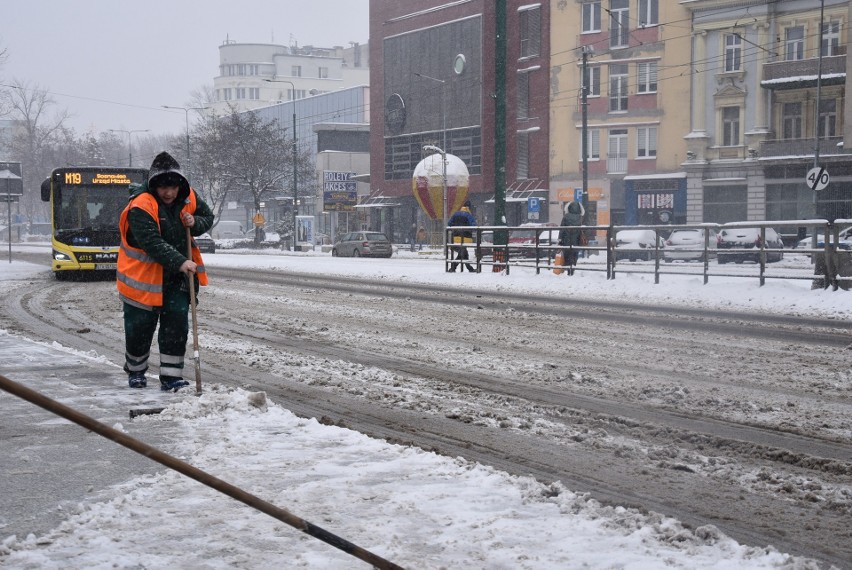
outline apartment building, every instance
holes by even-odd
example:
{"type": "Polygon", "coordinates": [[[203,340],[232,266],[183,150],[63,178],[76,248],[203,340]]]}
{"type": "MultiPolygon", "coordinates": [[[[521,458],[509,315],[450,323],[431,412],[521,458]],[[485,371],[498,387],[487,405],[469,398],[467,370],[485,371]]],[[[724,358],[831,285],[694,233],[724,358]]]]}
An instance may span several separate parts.
{"type": "Polygon", "coordinates": [[[226,39],[219,47],[219,75],[214,78],[212,110],[217,114],[227,114],[230,105],[240,112],[283,102],[301,99],[306,97],[369,84],[369,46],[351,42],[348,48],[338,46],[329,48],[289,46],[259,43],[240,43],[226,39]]]}
{"type": "Polygon", "coordinates": [[[689,131],[689,97],[690,27],[689,14],[680,3],[657,0],[579,0],[575,2],[554,1],[551,16],[551,81],[550,104],[551,127],[550,182],[551,217],[583,190],[582,139],[586,132],[586,196],[587,224],[643,224],[684,223],[686,219],[686,173],[682,167],[687,151],[684,135],[689,131]],[[585,131],[583,112],[584,89],[585,93],[585,131]]]}
{"type": "Polygon", "coordinates": [[[691,128],[686,138],[689,153],[683,169],[687,172],[687,222],[723,222],[764,219],[781,220],[852,217],[852,157],[843,143],[847,82],[846,66],[850,10],[848,0],[786,0],[782,1],[694,0],[680,3],[688,10],[692,24],[691,128]],[[818,163],[826,168],[831,180],[828,188],[817,193],[806,183],[806,173],[818,163]]]}

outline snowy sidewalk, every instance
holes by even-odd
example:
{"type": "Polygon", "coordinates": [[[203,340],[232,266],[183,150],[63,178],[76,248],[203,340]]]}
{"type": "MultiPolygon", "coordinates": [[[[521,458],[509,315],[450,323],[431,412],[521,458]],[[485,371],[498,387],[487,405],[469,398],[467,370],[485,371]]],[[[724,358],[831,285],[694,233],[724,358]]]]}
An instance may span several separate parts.
{"type": "MultiPolygon", "coordinates": [[[[356,432],[297,417],[272,402],[257,408],[248,392],[211,385],[200,398],[192,393],[160,394],[155,388],[139,391],[126,389],[121,368],[94,355],[74,353],[0,333],[4,375],[122,430],[402,566],[413,568],[776,568],[794,560],[769,548],[745,548],[708,526],[689,532],[673,519],[603,506],[558,485],[544,486],[529,478],[517,478],[487,467],[370,439],[356,432]],[[160,415],[128,419],[128,410],[152,403],[175,403],[160,415]]],[[[0,566],[52,568],[160,567],[261,568],[296,567],[355,568],[367,565],[284,524],[12,396],[1,393],[3,478],[0,566]]]]}

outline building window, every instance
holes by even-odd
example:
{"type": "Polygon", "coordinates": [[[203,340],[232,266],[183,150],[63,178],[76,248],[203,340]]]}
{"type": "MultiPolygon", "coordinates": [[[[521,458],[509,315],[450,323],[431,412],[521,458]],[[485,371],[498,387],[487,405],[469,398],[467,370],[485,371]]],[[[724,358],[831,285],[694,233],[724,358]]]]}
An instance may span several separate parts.
{"type": "Polygon", "coordinates": [[[657,127],[641,127],[637,129],[637,158],[652,158],[657,156],[657,127]]]}
{"type": "Polygon", "coordinates": [[[624,112],[628,110],[628,64],[613,64],[609,66],[610,80],[609,86],[610,112],[624,112]]]}
{"type": "Polygon", "coordinates": [[[601,93],[600,88],[601,66],[587,66],[586,70],[588,75],[586,83],[588,88],[587,95],[589,97],[599,97],[601,93]]]}
{"type": "Polygon", "coordinates": [[[824,56],[828,56],[839,55],[840,49],[840,22],[836,20],[823,24],[822,31],[821,54],[824,56]]]}
{"type": "Polygon", "coordinates": [[[724,71],[727,72],[741,71],[742,59],[742,37],[738,34],[725,34],[725,48],[724,71]]]}
{"type": "Polygon", "coordinates": [[[739,146],[740,142],[740,107],[724,107],[722,110],[722,136],[723,146],[739,146]]]}
{"type": "Polygon", "coordinates": [[[302,67],[299,65],[295,65],[291,66],[291,76],[294,77],[301,77],[302,75],[302,67]]]}
{"type": "MultiPolygon", "coordinates": [[[[588,160],[600,160],[600,129],[589,129],[586,131],[587,135],[587,150],[588,160]]],[[[581,137],[579,151],[579,158],[582,162],[582,139],[581,137]]],[[[582,137],[582,130],[579,135],[582,137]]]]}
{"type": "Polygon", "coordinates": [[[241,100],[246,99],[246,89],[242,87],[237,87],[239,88],[235,88],[236,99],[241,100]]]}
{"type": "Polygon", "coordinates": [[[703,222],[708,223],[724,223],[747,220],[747,186],[706,187],[703,196],[703,222]]]}
{"type": "Polygon", "coordinates": [[[516,179],[527,179],[529,176],[529,132],[517,132],[517,170],[516,179]]]}
{"type": "Polygon", "coordinates": [[[782,109],[782,133],[783,139],[802,139],[802,102],[794,102],[792,103],[784,103],[782,109]]]}
{"type": "Polygon", "coordinates": [[[260,89],[258,88],[249,88],[249,98],[253,100],[259,100],[260,98],[260,89]]]}
{"type": "Polygon", "coordinates": [[[810,218],[813,205],[813,192],[806,184],[766,184],[766,214],[764,219],[771,220],[790,220],[810,218]]]}
{"type": "Polygon", "coordinates": [[[601,32],[601,3],[599,2],[590,2],[582,4],[582,32],[585,33],[601,32]]]}
{"type": "Polygon", "coordinates": [[[232,93],[231,88],[223,88],[222,90],[223,96],[224,101],[228,101],[232,100],[232,93]]]}
{"type": "Polygon", "coordinates": [[[655,62],[637,64],[637,93],[652,93],[657,91],[657,63],[655,62]]]}
{"type": "Polygon", "coordinates": [[[800,60],[804,59],[804,26],[793,26],[795,27],[790,27],[785,30],[785,60],[789,61],[794,60],[800,60]]]}
{"type": "Polygon", "coordinates": [[[530,74],[525,72],[517,74],[517,113],[518,119],[525,119],[529,118],[529,93],[530,89],[529,78],[530,74]]]}
{"type": "Polygon", "coordinates": [[[609,22],[610,36],[610,47],[613,48],[629,47],[629,5],[628,0],[610,0],[609,22]]]}
{"type": "Polygon", "coordinates": [[[541,32],[540,13],[540,6],[530,8],[519,11],[520,37],[520,58],[527,58],[540,55],[541,32]]]}
{"type": "Polygon", "coordinates": [[[659,21],[658,6],[658,0],[639,0],[638,6],[639,12],[638,22],[640,27],[645,27],[655,25],[657,25],[659,21]]]}
{"type": "Polygon", "coordinates": [[[836,128],[837,116],[836,99],[820,100],[819,111],[819,115],[818,134],[819,138],[827,138],[837,136],[836,128]]]}
{"type": "Polygon", "coordinates": [[[327,79],[329,70],[328,67],[319,67],[318,70],[318,78],[323,79],[327,79]]]}
{"type": "Polygon", "coordinates": [[[626,129],[610,129],[608,135],[608,145],[607,168],[607,173],[623,173],[627,171],[627,143],[628,133],[626,129]]]}

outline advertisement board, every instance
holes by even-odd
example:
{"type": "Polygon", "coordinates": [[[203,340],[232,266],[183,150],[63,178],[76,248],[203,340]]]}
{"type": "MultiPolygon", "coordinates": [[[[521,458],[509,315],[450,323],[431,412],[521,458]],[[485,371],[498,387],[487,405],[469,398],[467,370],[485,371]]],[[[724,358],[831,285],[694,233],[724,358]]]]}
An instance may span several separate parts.
{"type": "Polygon", "coordinates": [[[353,172],[323,171],[323,211],[354,211],[357,201],[357,183],[350,179],[356,174],[353,172]]]}
{"type": "Polygon", "coordinates": [[[296,216],[296,238],[297,246],[307,245],[314,246],[314,233],[315,221],[314,216],[296,216]]]}

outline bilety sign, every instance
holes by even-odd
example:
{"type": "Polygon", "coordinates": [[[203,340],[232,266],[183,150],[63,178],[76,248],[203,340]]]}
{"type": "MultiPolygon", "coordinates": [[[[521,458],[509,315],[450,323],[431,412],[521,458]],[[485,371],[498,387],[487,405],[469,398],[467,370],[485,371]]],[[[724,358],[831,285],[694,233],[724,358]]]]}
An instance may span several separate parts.
{"type": "Polygon", "coordinates": [[[354,211],[357,201],[357,183],[350,178],[356,174],[352,172],[323,171],[323,209],[326,211],[354,211]]]}

